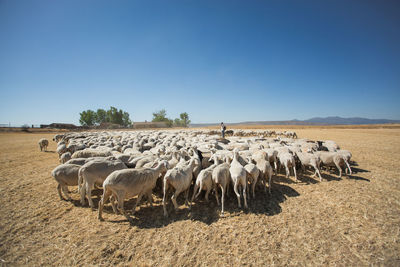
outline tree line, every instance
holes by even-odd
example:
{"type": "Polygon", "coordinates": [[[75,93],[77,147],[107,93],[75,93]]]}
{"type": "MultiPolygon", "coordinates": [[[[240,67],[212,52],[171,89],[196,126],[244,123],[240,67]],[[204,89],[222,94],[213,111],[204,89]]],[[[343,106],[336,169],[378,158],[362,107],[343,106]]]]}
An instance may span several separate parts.
{"type": "MultiPolygon", "coordinates": [[[[80,119],[79,121],[82,126],[90,126],[99,125],[103,123],[110,123],[119,125],[125,127],[132,127],[132,122],[129,113],[111,106],[108,110],[101,109],[97,109],[97,111],[90,110],[82,111],[80,114],[80,119]]],[[[173,120],[167,117],[165,108],[161,110],[154,112],[152,122],[165,122],[168,127],[173,127],[171,126],[180,127],[187,127],[190,123],[189,117],[188,113],[184,112],[180,114],[179,118],[176,118],[173,120]]]]}

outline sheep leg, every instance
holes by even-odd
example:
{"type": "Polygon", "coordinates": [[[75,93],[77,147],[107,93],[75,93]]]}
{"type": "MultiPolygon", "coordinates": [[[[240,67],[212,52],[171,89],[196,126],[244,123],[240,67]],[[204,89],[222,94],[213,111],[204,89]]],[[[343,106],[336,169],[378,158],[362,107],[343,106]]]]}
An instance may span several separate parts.
{"type": "Polygon", "coordinates": [[[339,172],[339,178],[343,177],[342,176],[342,170],[339,164],[340,163],[334,162],[339,172]]]}
{"type": "Polygon", "coordinates": [[[293,168],[295,179],[296,183],[297,181],[297,175],[295,165],[293,168]]]}
{"type": "Polygon", "coordinates": [[[137,201],[136,201],[134,206],[132,210],[132,215],[135,213],[137,205],[139,204],[141,199],[143,195],[141,192],[138,196],[137,201]]]}
{"type": "Polygon", "coordinates": [[[266,177],[265,179],[266,174],[264,173],[262,178],[262,182],[264,191],[265,194],[266,192],[266,177]]]}
{"type": "Polygon", "coordinates": [[[166,180],[164,178],[164,182],[163,191],[164,189],[163,196],[163,208],[164,216],[167,217],[168,215],[168,213],[166,209],[166,197],[168,188],[168,184],[166,180]]]}
{"type": "Polygon", "coordinates": [[[120,193],[122,192],[117,192],[118,209],[120,210],[121,214],[123,214],[129,222],[132,222],[132,218],[128,215],[124,209],[124,199],[123,194],[120,193]]]}
{"type": "Polygon", "coordinates": [[[277,171],[278,173],[277,168],[277,163],[278,162],[274,161],[274,165],[275,169],[274,168],[275,175],[277,175],[277,171]]]}
{"type": "Polygon", "coordinates": [[[86,185],[85,181],[82,185],[82,187],[80,189],[80,201],[82,206],[86,205],[85,204],[86,189],[86,185]]]}
{"type": "Polygon", "coordinates": [[[246,186],[247,182],[246,181],[243,187],[243,193],[242,191],[244,200],[244,205],[246,209],[248,208],[247,201],[247,195],[246,190],[247,192],[247,188],[246,186]]]}
{"type": "Polygon", "coordinates": [[[224,199],[225,191],[225,187],[224,187],[221,185],[220,184],[221,190],[221,205],[222,203],[221,215],[225,214],[224,213],[224,199]]]}
{"type": "Polygon", "coordinates": [[[211,188],[207,188],[206,194],[205,195],[205,199],[207,203],[209,201],[208,197],[211,190],[211,188]]]}
{"type": "Polygon", "coordinates": [[[151,207],[153,207],[153,202],[152,191],[149,191],[146,195],[147,199],[150,204],[151,207]]]}
{"type": "Polygon", "coordinates": [[[320,179],[320,183],[322,180],[322,178],[319,170],[317,166],[314,166],[315,171],[314,178],[317,173],[319,177],[320,179]]]}
{"type": "MultiPolygon", "coordinates": [[[[348,167],[349,173],[349,175],[352,175],[352,171],[350,166],[347,160],[344,160],[346,165],[347,165],[346,171],[348,167]]],[[[346,173],[347,175],[347,170],[346,173]]]]}
{"type": "Polygon", "coordinates": [[[94,206],[91,194],[92,188],[93,185],[88,185],[90,184],[86,183],[87,194],[89,205],[92,210],[94,210],[94,206]]]}
{"type": "Polygon", "coordinates": [[[237,197],[238,203],[239,208],[241,208],[241,204],[239,191],[238,188],[239,184],[236,182],[235,181],[234,187],[234,191],[237,197]]]}
{"type": "Polygon", "coordinates": [[[185,206],[186,204],[189,208],[190,211],[191,208],[191,202],[188,201],[189,191],[190,186],[185,192],[185,206]]]}
{"type": "Polygon", "coordinates": [[[191,200],[193,203],[194,199],[196,199],[201,192],[201,187],[200,190],[199,187],[197,184],[197,182],[194,187],[193,194],[191,200]],[[197,194],[196,191],[199,189],[199,191],[198,192],[197,194]]]}
{"type": "MultiPolygon", "coordinates": [[[[218,187],[217,184],[214,188],[216,201],[217,201],[217,205],[219,206],[220,205],[218,191],[218,187]]],[[[222,186],[221,187],[222,189],[222,186]]]]}
{"type": "Polygon", "coordinates": [[[61,192],[61,186],[62,185],[58,184],[57,189],[59,196],[61,200],[65,200],[64,199],[61,192]]]}
{"type": "Polygon", "coordinates": [[[64,185],[61,187],[64,194],[67,198],[68,201],[71,201],[71,198],[68,192],[68,189],[66,185],[64,185]]]}
{"type": "Polygon", "coordinates": [[[115,204],[116,196],[114,196],[114,194],[109,198],[110,200],[110,202],[112,206],[112,208],[115,214],[118,214],[118,211],[115,204]]]}
{"type": "MultiPolygon", "coordinates": [[[[106,200],[111,196],[111,192],[107,189],[105,188],[102,196],[101,199],[98,204],[98,218],[100,221],[104,221],[103,217],[102,216],[103,207],[106,200]]],[[[112,205],[113,205],[113,200],[112,203],[111,201],[112,205]]],[[[114,207],[113,208],[114,210],[114,207]]]]}
{"type": "Polygon", "coordinates": [[[287,165],[285,163],[286,177],[287,178],[289,178],[290,174],[290,171],[287,165]]]}
{"type": "Polygon", "coordinates": [[[177,189],[171,198],[172,201],[174,206],[175,210],[178,210],[179,207],[176,200],[179,195],[182,191],[179,189],[177,189]]]}

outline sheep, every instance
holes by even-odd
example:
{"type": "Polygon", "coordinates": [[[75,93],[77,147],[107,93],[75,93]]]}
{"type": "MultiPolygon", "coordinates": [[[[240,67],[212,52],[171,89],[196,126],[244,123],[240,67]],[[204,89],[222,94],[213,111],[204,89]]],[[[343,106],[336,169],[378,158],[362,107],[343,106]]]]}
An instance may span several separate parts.
{"type": "MultiPolygon", "coordinates": [[[[193,170],[196,165],[196,161],[193,157],[187,165],[180,167],[176,166],[175,168],[168,170],[164,177],[163,182],[163,204],[164,216],[167,217],[168,213],[166,209],[166,197],[169,186],[173,187],[176,190],[171,198],[176,211],[178,207],[176,200],[179,194],[185,191],[185,203],[187,206],[188,198],[189,188],[191,184],[193,174],[193,170]]],[[[191,208],[191,204],[189,201],[189,209],[191,208]]]]}
{"type": "MultiPolygon", "coordinates": [[[[346,150],[339,150],[336,152],[344,156],[349,164],[350,164],[351,156],[352,158],[352,153],[350,151],[346,150]]],[[[346,167],[345,169],[346,173],[347,175],[349,171],[350,173],[351,171],[352,170],[346,167]]]]}
{"type": "Polygon", "coordinates": [[[309,166],[313,168],[314,168],[315,172],[313,176],[314,178],[317,173],[321,182],[322,180],[319,168],[320,164],[320,160],[318,156],[314,154],[308,153],[297,152],[296,155],[300,161],[301,162],[303,173],[305,170],[305,166],[309,166]]]}
{"type": "Polygon", "coordinates": [[[278,152],[274,149],[270,148],[266,148],[262,150],[267,153],[268,157],[268,161],[269,161],[272,167],[272,163],[274,165],[273,169],[276,176],[277,174],[277,168],[278,170],[277,164],[278,160],[277,158],[278,152]]]}
{"type": "Polygon", "coordinates": [[[62,190],[69,201],[72,199],[68,193],[68,186],[74,186],[78,185],[78,174],[79,170],[81,167],[80,165],[70,164],[63,164],[58,166],[51,172],[51,174],[58,183],[57,189],[59,196],[61,200],[64,200],[63,195],[62,197],[61,190],[62,190]]]}
{"type": "Polygon", "coordinates": [[[266,192],[266,185],[268,179],[268,188],[270,195],[271,193],[271,186],[273,171],[273,169],[268,160],[268,154],[264,151],[263,151],[257,156],[251,158],[256,162],[256,166],[259,170],[259,179],[263,184],[264,192],[266,192]]]}
{"type": "Polygon", "coordinates": [[[81,195],[81,204],[85,206],[85,199],[86,193],[89,202],[89,206],[93,209],[94,208],[93,201],[91,197],[91,191],[95,184],[102,184],[108,175],[114,171],[123,169],[127,168],[125,164],[120,161],[100,160],[93,160],[95,161],[90,161],[82,166],[80,170],[79,169],[78,190],[81,195]],[[83,184],[81,188],[82,181],[83,184]]]}
{"type": "Polygon", "coordinates": [[[229,170],[230,166],[229,163],[225,162],[226,163],[219,164],[219,160],[217,156],[214,154],[210,157],[210,161],[214,159],[214,163],[218,165],[213,169],[212,173],[212,177],[213,185],[215,192],[215,197],[218,205],[219,205],[218,186],[221,188],[221,214],[223,217],[224,213],[224,203],[225,193],[226,193],[229,186],[230,180],[230,174],[229,170]]]}
{"type": "Polygon", "coordinates": [[[328,149],[328,151],[333,152],[335,152],[340,149],[339,145],[334,141],[330,140],[325,140],[327,141],[324,141],[322,145],[328,149]]]}
{"type": "Polygon", "coordinates": [[[196,146],[194,146],[191,150],[193,157],[196,161],[196,166],[193,170],[193,178],[195,179],[197,178],[199,174],[202,169],[202,158],[199,153],[196,146]]]}
{"type": "Polygon", "coordinates": [[[81,165],[81,166],[90,161],[97,160],[118,160],[113,156],[109,156],[111,157],[97,157],[83,158],[79,158],[71,159],[66,162],[68,164],[72,164],[81,165]]]}
{"type": "Polygon", "coordinates": [[[197,198],[201,192],[202,190],[206,190],[205,199],[207,203],[208,201],[208,196],[210,192],[213,187],[212,178],[212,173],[213,169],[217,166],[214,162],[214,164],[205,169],[202,169],[198,175],[196,179],[196,180],[191,201],[193,202],[195,198],[197,198]],[[196,193],[197,189],[198,191],[197,195],[196,193]]]}
{"type": "Polygon", "coordinates": [[[39,145],[40,151],[47,151],[47,148],[49,143],[47,139],[43,138],[41,138],[38,143],[39,145]]]}
{"type": "Polygon", "coordinates": [[[286,174],[286,178],[289,178],[290,172],[289,168],[293,168],[295,179],[296,183],[297,181],[297,177],[295,160],[292,154],[288,152],[283,152],[278,154],[278,158],[280,162],[284,167],[285,165],[286,174]]]}
{"type": "Polygon", "coordinates": [[[60,158],[60,162],[63,163],[65,163],[71,159],[71,153],[69,152],[65,152],[67,153],[62,154],[60,158]]]}
{"type": "Polygon", "coordinates": [[[148,156],[141,159],[136,162],[135,168],[140,168],[144,166],[145,164],[154,162],[158,157],[154,155],[150,155],[152,156],[148,156]]]}
{"type": "Polygon", "coordinates": [[[81,158],[98,157],[105,157],[112,156],[112,153],[109,151],[100,150],[88,149],[83,149],[85,150],[80,150],[73,153],[71,157],[72,158],[81,158]]]}
{"type": "Polygon", "coordinates": [[[321,163],[322,163],[327,166],[336,166],[339,172],[339,177],[343,176],[342,175],[342,170],[341,166],[344,165],[349,169],[349,174],[352,175],[352,172],[349,164],[345,155],[337,152],[318,151],[314,153],[321,159],[321,163]]]}
{"type": "MultiPolygon", "coordinates": [[[[247,177],[250,182],[252,186],[252,190],[253,198],[255,198],[255,187],[258,181],[259,176],[260,172],[256,165],[251,162],[251,157],[248,157],[248,162],[250,162],[246,165],[244,167],[247,173],[247,177]]],[[[249,194],[250,196],[250,193],[249,194]]]]}
{"type": "Polygon", "coordinates": [[[175,151],[173,153],[172,151],[172,156],[170,160],[168,162],[169,168],[171,168],[171,169],[175,167],[178,163],[180,158],[179,153],[180,152],[175,151]]]}
{"type": "MultiPolygon", "coordinates": [[[[135,210],[143,195],[146,195],[152,206],[152,191],[156,184],[157,179],[159,178],[160,174],[166,171],[168,167],[168,162],[164,160],[158,163],[158,165],[154,168],[130,169],[117,170],[108,175],[103,184],[103,194],[98,207],[98,218],[101,222],[103,220],[102,213],[105,202],[113,195],[116,197],[118,204],[118,208],[123,215],[129,220],[132,220],[126,213],[124,209],[124,199],[130,198],[139,195],[132,210],[132,214],[134,214],[135,210]]],[[[114,205],[114,201],[111,202],[115,213],[116,209],[114,205]]]]}
{"type": "Polygon", "coordinates": [[[240,151],[236,148],[233,152],[233,159],[231,163],[231,165],[229,169],[234,188],[234,191],[237,197],[238,203],[239,208],[241,208],[241,203],[240,199],[241,195],[240,194],[237,187],[242,186],[243,190],[244,204],[245,208],[248,208],[247,201],[246,191],[247,187],[247,176],[246,171],[243,166],[242,166],[238,160],[239,152],[240,151]]]}
{"type": "Polygon", "coordinates": [[[63,139],[65,135],[63,134],[57,134],[53,137],[53,141],[56,142],[58,142],[63,139]]]}

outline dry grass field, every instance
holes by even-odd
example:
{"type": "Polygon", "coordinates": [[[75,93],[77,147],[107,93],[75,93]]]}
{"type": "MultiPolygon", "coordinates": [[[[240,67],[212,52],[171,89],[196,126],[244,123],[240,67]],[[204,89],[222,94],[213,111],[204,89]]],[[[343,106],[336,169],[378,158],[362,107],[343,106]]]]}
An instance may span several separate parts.
{"type": "MultiPolygon", "coordinates": [[[[213,196],[208,206],[202,199],[195,203],[190,212],[184,204],[182,198],[177,199],[182,208],[167,219],[163,218],[160,196],[155,197],[156,205],[152,208],[145,203],[141,205],[131,225],[122,215],[114,215],[110,206],[106,205],[104,214],[105,222],[98,221],[96,212],[87,207],[80,207],[76,188],[70,188],[74,202],[60,201],[56,189],[56,183],[50,175],[51,170],[59,164],[54,141],[50,141],[49,152],[40,152],[37,142],[42,136],[51,140],[53,133],[0,133],[0,266],[55,266],[119,266],[233,266],[308,265],[367,266],[371,265],[400,266],[400,129],[356,128],[300,127],[295,129],[300,138],[309,138],[315,140],[334,140],[344,149],[350,150],[357,164],[351,177],[337,178],[336,174],[323,173],[324,178],[321,183],[309,177],[300,177],[301,182],[295,183],[281,175],[275,177],[271,196],[258,190],[256,200],[249,203],[249,209],[245,211],[238,209],[236,200],[232,195],[228,198],[225,217],[221,218],[213,196]]],[[[125,202],[128,210],[134,205],[135,199],[125,202]]],[[[265,127],[272,129],[278,128],[273,126],[265,127]]],[[[95,205],[99,201],[95,195],[95,205]]],[[[95,190],[98,196],[102,191],[95,190]]]]}

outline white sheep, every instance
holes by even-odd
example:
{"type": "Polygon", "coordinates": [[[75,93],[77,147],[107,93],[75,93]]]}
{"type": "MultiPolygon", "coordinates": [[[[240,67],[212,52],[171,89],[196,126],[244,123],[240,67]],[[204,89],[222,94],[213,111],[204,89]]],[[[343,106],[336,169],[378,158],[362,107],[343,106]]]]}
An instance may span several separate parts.
{"type": "Polygon", "coordinates": [[[73,153],[71,157],[72,158],[81,158],[98,157],[104,157],[113,156],[111,152],[106,150],[102,150],[86,149],[82,149],[84,150],[79,150],[73,153]]]}
{"type": "Polygon", "coordinates": [[[58,142],[63,139],[65,135],[63,134],[57,134],[53,137],[53,141],[56,142],[58,142]]]}
{"type": "Polygon", "coordinates": [[[89,202],[89,206],[93,209],[94,208],[93,201],[91,197],[91,191],[95,184],[102,184],[108,175],[117,170],[126,169],[126,165],[120,161],[100,160],[93,160],[95,161],[90,161],[84,164],[79,171],[78,188],[79,193],[80,191],[81,197],[81,204],[85,206],[85,199],[86,193],[89,202]],[[82,182],[83,184],[81,188],[82,182]]]}
{"type": "MultiPolygon", "coordinates": [[[[111,173],[103,182],[103,195],[99,203],[98,216],[98,220],[103,220],[102,215],[103,207],[106,201],[113,195],[116,197],[118,204],[118,208],[123,215],[129,220],[132,220],[126,213],[124,209],[124,200],[133,197],[137,195],[138,197],[132,211],[132,215],[135,211],[136,207],[140,202],[141,198],[146,195],[152,206],[152,191],[156,184],[157,179],[159,178],[160,174],[166,171],[168,167],[168,161],[162,161],[154,168],[130,169],[117,170],[111,173]]],[[[113,199],[111,202],[114,212],[116,212],[116,210],[113,199]]]]}
{"type": "Polygon", "coordinates": [[[51,173],[51,174],[58,183],[57,189],[60,199],[62,200],[64,199],[61,193],[61,189],[63,191],[68,200],[72,200],[69,194],[68,193],[68,186],[74,186],[78,185],[78,173],[81,166],[80,165],[70,164],[64,164],[57,166],[51,173]]]}
{"type": "Polygon", "coordinates": [[[63,163],[65,163],[71,159],[71,153],[69,152],[65,152],[67,153],[63,153],[60,158],[60,162],[63,163]]]}
{"type": "Polygon", "coordinates": [[[288,152],[283,152],[278,154],[278,158],[281,164],[285,167],[286,173],[286,178],[289,178],[290,173],[290,169],[288,168],[293,168],[294,176],[295,176],[295,180],[297,183],[297,177],[295,160],[292,154],[288,152]]]}
{"type": "MultiPolygon", "coordinates": [[[[163,204],[164,216],[169,216],[166,207],[166,197],[169,186],[175,189],[175,191],[171,199],[176,210],[178,209],[178,206],[176,200],[180,193],[185,191],[185,204],[188,205],[188,196],[189,190],[192,180],[193,170],[196,165],[196,161],[193,157],[189,162],[189,163],[184,166],[180,167],[176,166],[175,168],[168,170],[164,177],[163,182],[163,204]]],[[[189,210],[191,204],[189,201],[189,210]]]]}
{"type": "MultiPolygon", "coordinates": [[[[251,157],[248,157],[248,159],[249,163],[246,165],[244,167],[247,173],[247,177],[252,186],[252,190],[253,198],[255,198],[255,187],[258,181],[259,175],[260,175],[260,171],[257,167],[256,165],[251,162],[251,157]]],[[[250,193],[249,194],[250,196],[250,193]]]]}
{"type": "Polygon", "coordinates": [[[278,158],[277,160],[278,153],[275,149],[269,148],[264,148],[266,149],[262,149],[267,153],[268,157],[268,159],[271,165],[271,167],[273,163],[273,168],[275,175],[277,175],[277,171],[278,167],[277,168],[278,158]]]}
{"type": "Polygon", "coordinates": [[[327,166],[336,166],[339,172],[339,177],[343,176],[342,175],[342,170],[341,166],[345,166],[349,169],[349,173],[351,176],[352,172],[350,166],[347,160],[347,157],[343,154],[336,152],[317,151],[315,154],[318,155],[321,160],[321,164],[322,163],[327,166]]]}
{"type": "Polygon", "coordinates": [[[247,187],[247,175],[246,171],[239,161],[238,162],[239,151],[236,147],[233,152],[233,161],[232,159],[231,165],[229,169],[231,177],[232,182],[233,182],[234,191],[237,197],[238,203],[239,208],[241,208],[241,202],[240,200],[241,196],[239,192],[239,187],[240,185],[243,189],[244,204],[245,208],[248,208],[247,201],[246,191],[247,187]]]}
{"type": "Polygon", "coordinates": [[[224,213],[224,200],[226,192],[229,187],[230,180],[230,171],[229,173],[230,164],[226,162],[221,164],[219,164],[219,160],[217,156],[218,155],[213,154],[210,159],[210,161],[214,159],[214,163],[218,165],[213,169],[212,173],[212,177],[213,185],[215,192],[215,197],[218,205],[219,205],[218,186],[221,188],[221,214],[223,217],[224,213]]]}
{"type": "Polygon", "coordinates": [[[68,152],[65,144],[66,143],[62,144],[61,144],[57,146],[56,152],[58,153],[59,157],[60,158],[62,154],[66,153],[67,152],[68,152]]]}
{"type": "Polygon", "coordinates": [[[41,138],[38,143],[39,145],[40,151],[47,151],[47,148],[49,143],[47,139],[43,138],[41,138]]]}
{"type": "Polygon", "coordinates": [[[266,184],[268,180],[268,189],[270,194],[271,192],[271,186],[273,171],[273,169],[268,160],[268,154],[264,151],[260,151],[262,152],[257,154],[254,158],[252,156],[252,158],[256,163],[256,165],[260,172],[259,175],[259,179],[263,184],[264,192],[266,192],[266,184]]]}
{"type": "Polygon", "coordinates": [[[205,169],[202,169],[198,175],[196,179],[196,180],[191,201],[192,201],[193,203],[194,199],[198,197],[202,190],[206,190],[205,199],[208,203],[208,196],[213,187],[212,176],[213,169],[218,165],[215,162],[214,164],[205,169]],[[196,193],[197,189],[198,191],[196,195],[196,193]]]}
{"type": "Polygon", "coordinates": [[[315,177],[315,176],[317,173],[321,182],[322,180],[320,172],[320,160],[318,156],[314,154],[309,153],[297,152],[296,155],[300,161],[301,163],[303,172],[305,171],[305,167],[308,166],[312,167],[315,171],[314,175],[311,177],[315,177]]]}

